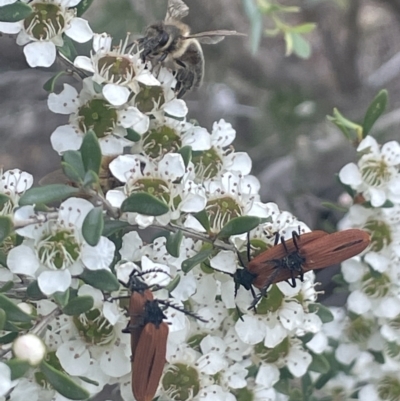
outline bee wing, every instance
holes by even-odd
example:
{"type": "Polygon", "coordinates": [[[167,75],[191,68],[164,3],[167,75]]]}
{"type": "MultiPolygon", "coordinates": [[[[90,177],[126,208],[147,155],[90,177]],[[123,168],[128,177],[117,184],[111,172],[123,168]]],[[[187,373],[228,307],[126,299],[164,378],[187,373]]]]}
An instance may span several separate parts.
{"type": "Polygon", "coordinates": [[[189,7],[181,0],[168,0],[167,15],[166,13],[165,21],[174,20],[179,20],[183,18],[188,15],[189,11],[189,7]]]}
{"type": "Polygon", "coordinates": [[[214,44],[218,43],[223,40],[226,36],[247,36],[246,34],[240,33],[236,31],[224,30],[214,30],[216,31],[211,31],[203,32],[187,36],[185,39],[189,39],[192,38],[197,39],[200,43],[205,44],[214,44]]]}

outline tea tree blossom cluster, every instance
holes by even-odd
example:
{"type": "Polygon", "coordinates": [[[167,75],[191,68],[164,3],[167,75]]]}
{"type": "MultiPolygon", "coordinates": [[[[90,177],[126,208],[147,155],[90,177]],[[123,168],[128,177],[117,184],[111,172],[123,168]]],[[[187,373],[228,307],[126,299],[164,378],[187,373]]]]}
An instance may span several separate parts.
{"type": "Polygon", "coordinates": [[[343,310],[330,311],[318,303],[313,271],[307,272],[294,288],[285,282],[273,284],[255,308],[249,308],[254,297],[237,278],[250,259],[275,245],[275,235],[287,239],[311,231],[305,224],[273,203],[263,203],[259,197],[260,183],[251,173],[251,158],[244,152],[236,152],[232,145],[237,131],[222,118],[209,129],[187,119],[187,103],[176,97],[174,73],[161,65],[154,67],[142,58],[140,49],[127,38],[114,45],[109,34],[93,34],[87,22],[80,17],[91,2],[48,0],[26,2],[0,0],[0,4],[21,18],[17,21],[0,22],[0,32],[16,34],[30,66],[50,66],[70,44],[65,35],[80,43],[94,38],[91,54],[70,60],[69,71],[80,78],[78,88],[64,83],[47,97],[50,111],[69,116],[68,123],[48,134],[53,148],[60,155],[64,183],[32,187],[33,176],[15,169],[2,172],[0,183],[0,323],[3,330],[0,369],[0,397],[11,399],[86,399],[100,393],[106,385],[112,385],[125,401],[134,401],[131,388],[131,338],[123,332],[132,317],[127,311],[133,276],[149,287],[162,306],[169,326],[165,366],[156,395],[161,399],[205,401],[235,400],[280,401],[299,398],[299,383],[303,380],[305,395],[317,390],[317,381],[329,372],[332,353],[343,366],[352,364],[347,382],[338,373],[324,387],[325,394],[333,394],[339,384],[349,393],[359,387],[364,394],[387,394],[397,380],[399,336],[398,265],[398,176],[399,144],[392,142],[381,147],[369,136],[360,145],[360,163],[344,167],[340,174],[342,182],[353,189],[353,197],[364,203],[352,205],[342,227],[360,227],[371,233],[372,246],[368,253],[344,263],[343,276],[349,284],[348,316],[343,310]],[[368,370],[360,369],[367,360],[368,370]]]}
{"type": "Polygon", "coordinates": [[[342,276],[350,293],[346,305],[347,314],[344,310],[333,309],[335,319],[323,329],[332,344],[330,355],[340,364],[342,372],[338,372],[334,380],[326,385],[328,391],[332,394],[341,394],[349,397],[357,391],[359,399],[370,401],[393,400],[399,399],[400,378],[398,373],[400,368],[400,333],[399,329],[400,307],[400,273],[399,264],[400,238],[398,185],[400,178],[400,145],[396,140],[381,144],[368,135],[358,146],[358,161],[344,166],[338,176],[347,187],[354,201],[347,214],[340,224],[341,228],[358,227],[371,232],[371,248],[362,256],[346,261],[342,264],[342,276]],[[346,380],[342,379],[346,373],[346,380]]]}

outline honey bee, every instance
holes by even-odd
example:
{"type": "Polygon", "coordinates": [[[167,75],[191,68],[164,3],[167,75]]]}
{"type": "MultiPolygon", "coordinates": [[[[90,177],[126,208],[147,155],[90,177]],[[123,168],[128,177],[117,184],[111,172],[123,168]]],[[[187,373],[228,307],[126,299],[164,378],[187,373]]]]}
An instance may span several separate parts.
{"type": "Polygon", "coordinates": [[[187,5],[181,0],[168,0],[168,4],[167,13],[164,21],[160,21],[147,27],[144,37],[139,39],[138,43],[142,53],[142,58],[144,61],[148,59],[152,61],[153,66],[160,63],[175,72],[175,76],[177,83],[175,90],[178,98],[182,97],[186,92],[201,85],[204,74],[204,58],[202,49],[200,43],[207,44],[215,44],[223,40],[226,35],[246,36],[246,35],[235,31],[223,30],[218,30],[205,32],[194,34],[190,34],[190,27],[179,20],[188,15],[189,9],[187,5]]]}

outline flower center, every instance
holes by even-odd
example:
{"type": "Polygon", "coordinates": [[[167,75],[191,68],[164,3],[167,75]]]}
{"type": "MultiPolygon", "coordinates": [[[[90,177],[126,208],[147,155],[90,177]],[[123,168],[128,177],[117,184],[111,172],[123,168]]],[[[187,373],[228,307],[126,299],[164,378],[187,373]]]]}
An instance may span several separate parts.
{"type": "Polygon", "coordinates": [[[114,338],[113,326],[110,323],[101,313],[98,309],[93,309],[78,316],[74,316],[73,319],[75,325],[79,332],[82,339],[87,343],[93,345],[106,345],[111,343],[114,338]]]}
{"type": "Polygon", "coordinates": [[[381,274],[377,272],[372,273],[368,273],[363,276],[362,283],[362,291],[367,295],[372,298],[381,298],[385,297],[388,293],[391,286],[391,280],[385,274],[381,274]]]}
{"type": "Polygon", "coordinates": [[[351,321],[349,325],[346,329],[346,332],[350,340],[350,341],[354,342],[358,344],[363,344],[369,339],[372,334],[373,321],[366,319],[359,315],[358,317],[351,321]]]}
{"type": "Polygon", "coordinates": [[[173,153],[180,149],[182,145],[181,139],[180,137],[173,128],[167,126],[164,126],[149,130],[146,134],[143,135],[143,147],[145,154],[154,159],[159,157],[167,153],[173,153]]]}
{"type": "Polygon", "coordinates": [[[392,233],[389,225],[382,221],[378,220],[368,220],[363,228],[368,231],[371,237],[371,251],[379,252],[384,248],[388,246],[392,241],[392,233]]]}
{"type": "Polygon", "coordinates": [[[290,344],[289,339],[287,336],[282,342],[273,348],[267,348],[262,342],[255,345],[254,350],[256,354],[260,357],[260,359],[266,363],[275,363],[280,359],[284,357],[289,354],[290,344]]]}
{"type": "Polygon", "coordinates": [[[193,152],[192,157],[192,161],[195,167],[196,176],[204,179],[208,179],[213,178],[221,171],[222,165],[222,161],[219,155],[214,148],[201,152],[193,152]]]}
{"type": "Polygon", "coordinates": [[[182,401],[192,399],[199,393],[200,387],[199,375],[195,368],[178,363],[170,366],[162,379],[162,385],[169,397],[176,401],[182,401]]]}
{"type": "Polygon", "coordinates": [[[146,178],[144,179],[140,179],[132,183],[128,183],[128,187],[130,190],[129,195],[135,192],[145,192],[150,194],[159,199],[164,200],[168,205],[170,200],[170,192],[166,183],[166,182],[160,179],[152,178],[146,178]]]}
{"type": "Polygon", "coordinates": [[[117,110],[109,106],[108,102],[102,99],[92,99],[80,108],[78,112],[79,124],[80,129],[86,133],[89,129],[93,130],[98,138],[102,138],[113,132],[113,128],[115,127],[117,119],[117,110]]]}
{"type": "Polygon", "coordinates": [[[116,84],[122,84],[130,82],[135,76],[135,71],[133,63],[126,57],[120,55],[116,56],[112,55],[107,55],[98,59],[98,68],[99,74],[105,78],[108,82],[116,84]]]}
{"type": "Polygon", "coordinates": [[[386,183],[390,181],[391,177],[396,173],[396,169],[392,167],[387,165],[384,160],[371,159],[365,161],[360,168],[360,170],[363,180],[370,186],[378,188],[383,187],[386,183]]]}
{"type": "Polygon", "coordinates": [[[386,401],[400,401],[400,382],[398,378],[390,376],[384,376],[380,381],[378,385],[378,394],[381,399],[386,401]]]}
{"type": "Polygon", "coordinates": [[[165,102],[164,94],[162,88],[158,86],[147,86],[143,84],[139,83],[141,89],[135,99],[136,107],[143,113],[150,113],[153,109],[155,104],[160,105],[164,104],[165,102]]]}
{"type": "Polygon", "coordinates": [[[218,231],[224,226],[232,219],[238,217],[242,215],[242,211],[240,205],[232,198],[226,195],[226,197],[215,199],[208,202],[206,206],[206,210],[209,217],[211,227],[214,232],[218,231]]]}
{"type": "Polygon", "coordinates": [[[33,13],[24,20],[24,27],[27,33],[38,40],[49,40],[60,34],[64,31],[66,24],[74,17],[74,13],[72,10],[64,11],[58,5],[50,3],[32,3],[33,13]]]}
{"type": "Polygon", "coordinates": [[[66,231],[58,231],[57,233],[42,239],[38,245],[37,251],[40,261],[47,267],[53,270],[64,270],[73,264],[80,257],[80,244],[78,244],[75,237],[72,232],[66,231]]]}

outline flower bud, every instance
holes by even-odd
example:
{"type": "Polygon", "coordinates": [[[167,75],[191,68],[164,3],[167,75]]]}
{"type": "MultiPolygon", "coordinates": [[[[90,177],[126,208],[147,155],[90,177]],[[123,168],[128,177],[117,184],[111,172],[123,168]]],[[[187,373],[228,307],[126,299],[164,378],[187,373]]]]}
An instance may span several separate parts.
{"type": "Polygon", "coordinates": [[[42,361],[46,354],[46,349],[44,344],[40,338],[35,335],[31,334],[27,334],[17,338],[13,344],[13,352],[16,357],[22,360],[27,361],[30,365],[35,366],[39,364],[42,361]]]}

